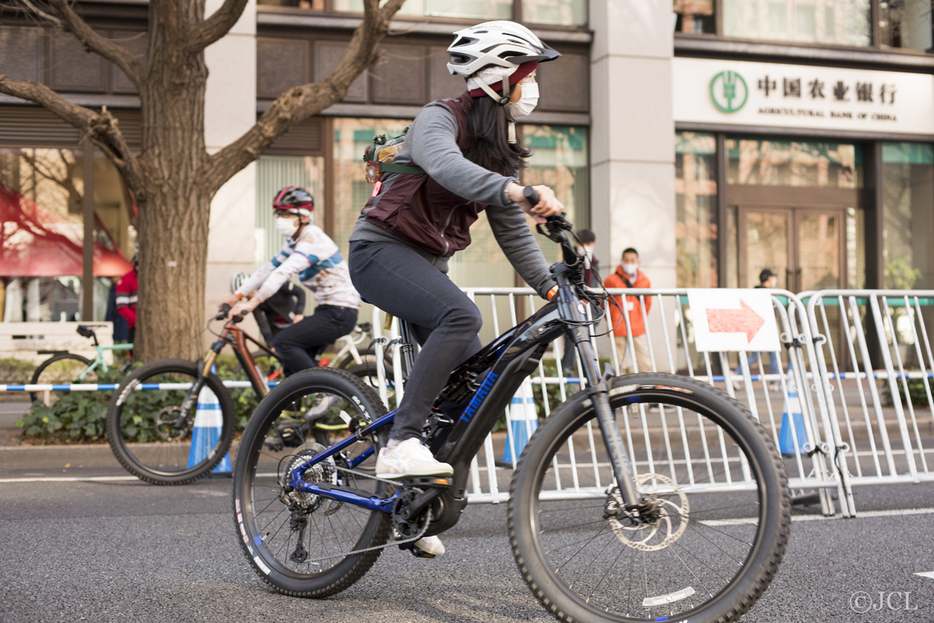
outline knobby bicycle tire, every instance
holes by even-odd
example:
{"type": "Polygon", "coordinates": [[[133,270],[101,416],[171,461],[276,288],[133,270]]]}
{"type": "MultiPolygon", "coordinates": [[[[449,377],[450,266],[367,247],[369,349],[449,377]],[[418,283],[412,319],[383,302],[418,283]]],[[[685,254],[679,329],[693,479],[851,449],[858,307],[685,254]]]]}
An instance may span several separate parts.
{"type": "MultiPolygon", "coordinates": [[[[372,567],[383,550],[379,549],[348,555],[344,553],[383,545],[389,537],[390,523],[389,515],[282,487],[284,476],[291,467],[322,451],[311,430],[296,421],[323,401],[330,407],[365,422],[376,420],[387,412],[377,395],[357,377],[333,368],[317,368],[296,373],[272,389],[257,407],[241,440],[234,472],[234,521],[244,554],[258,576],[277,591],[290,596],[316,598],[332,595],[350,587],[372,567]]],[[[353,444],[344,455],[321,463],[305,473],[305,480],[357,488],[371,487],[371,495],[384,496],[388,492],[386,483],[356,477],[341,469],[348,464],[346,459],[372,446],[378,451],[385,439],[378,438],[353,444]]],[[[376,459],[373,455],[354,471],[371,473],[376,459]]]]}
{"type": "MultiPolygon", "coordinates": [[[[40,364],[35,370],[31,380],[31,384],[70,384],[83,372],[92,364],[92,360],[79,355],[67,352],[62,352],[54,355],[40,364]],[[60,374],[55,374],[53,378],[43,378],[43,376],[48,377],[49,373],[58,363],[64,361],[73,361],[78,362],[78,365],[69,367],[69,369],[64,377],[60,374]]],[[[40,398],[38,392],[30,392],[30,400],[34,402],[40,398]]],[[[96,381],[96,376],[89,379],[83,379],[84,382],[92,382],[96,381]]]]}
{"type": "Polygon", "coordinates": [[[210,426],[198,430],[199,437],[195,439],[195,425],[199,416],[198,410],[186,415],[184,429],[171,429],[156,416],[164,414],[163,422],[178,419],[178,408],[188,390],[184,387],[173,390],[133,390],[137,385],[155,383],[189,383],[197,380],[198,372],[196,363],[179,359],[167,359],[153,362],[136,369],[121,382],[108,405],[106,420],[107,439],[117,459],[125,469],[144,481],[159,485],[179,485],[191,483],[205,476],[225,459],[234,435],[236,409],[229,392],[214,374],[207,376],[205,387],[216,396],[217,405],[207,404],[201,407],[210,426]],[[192,450],[192,441],[202,444],[200,449],[192,450]],[[219,409],[221,418],[215,417],[219,409]]]}
{"type": "Polygon", "coordinates": [[[666,621],[734,621],[750,608],[768,587],[784,555],[790,528],[790,496],[785,471],[773,441],[745,407],[722,392],[694,379],[655,373],[617,377],[610,382],[610,402],[621,431],[637,473],[637,485],[658,499],[658,514],[640,525],[621,513],[607,461],[599,431],[591,401],[581,393],[555,410],[526,446],[512,482],[508,513],[508,534],[520,573],[535,596],[558,620],[603,622],[666,621]],[[578,461],[579,488],[592,483],[592,499],[550,500],[539,495],[562,481],[568,489],[570,478],[560,479],[572,456],[578,461]],[[589,484],[590,468],[580,465],[591,454],[604,471],[602,483],[598,471],[589,484]]]}

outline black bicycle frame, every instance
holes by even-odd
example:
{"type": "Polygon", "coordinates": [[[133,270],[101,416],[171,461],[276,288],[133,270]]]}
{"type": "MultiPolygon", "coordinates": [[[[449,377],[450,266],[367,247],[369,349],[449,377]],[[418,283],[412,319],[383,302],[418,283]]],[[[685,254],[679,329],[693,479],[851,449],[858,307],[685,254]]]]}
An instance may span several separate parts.
{"type": "MultiPolygon", "coordinates": [[[[434,429],[430,439],[430,447],[436,458],[452,465],[454,472],[451,484],[440,493],[441,515],[434,518],[426,534],[438,534],[454,525],[466,503],[466,487],[470,463],[523,381],[537,366],[548,345],[562,335],[567,334],[575,344],[581,357],[588,386],[585,390],[593,402],[603,437],[606,441],[625,505],[634,505],[638,501],[632,481],[629,460],[609,405],[606,382],[599,374],[596,355],[587,333],[582,303],[571,281],[565,264],[557,264],[551,268],[559,285],[557,296],[533,315],[483,348],[454,371],[435,405],[435,411],[447,417],[449,425],[434,429]]],[[[395,415],[393,411],[297,467],[287,478],[292,488],[382,512],[392,512],[398,490],[389,498],[367,495],[350,488],[304,482],[303,473],[314,465],[331,457],[393,422],[395,415]]]]}

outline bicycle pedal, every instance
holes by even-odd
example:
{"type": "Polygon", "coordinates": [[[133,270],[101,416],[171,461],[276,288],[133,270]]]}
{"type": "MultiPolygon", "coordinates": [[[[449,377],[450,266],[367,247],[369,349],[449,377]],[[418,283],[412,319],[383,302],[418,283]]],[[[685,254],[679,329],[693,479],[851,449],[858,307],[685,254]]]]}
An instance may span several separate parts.
{"type": "Polygon", "coordinates": [[[401,481],[403,485],[421,488],[427,487],[446,488],[452,486],[452,478],[448,477],[422,476],[420,477],[415,477],[407,478],[401,481]]]}
{"type": "Polygon", "coordinates": [[[437,556],[416,547],[412,543],[398,545],[400,549],[409,551],[413,556],[417,558],[428,559],[434,558],[437,556]]]}

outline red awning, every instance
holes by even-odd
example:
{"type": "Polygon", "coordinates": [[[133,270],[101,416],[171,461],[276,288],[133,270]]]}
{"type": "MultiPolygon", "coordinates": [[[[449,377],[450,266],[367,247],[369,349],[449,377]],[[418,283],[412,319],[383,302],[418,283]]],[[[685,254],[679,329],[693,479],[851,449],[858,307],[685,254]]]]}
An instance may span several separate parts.
{"type": "MultiPolygon", "coordinates": [[[[38,277],[79,276],[83,273],[81,232],[59,217],[13,190],[0,183],[0,276],[17,277],[38,277]]],[[[132,263],[95,240],[93,260],[93,275],[98,276],[120,277],[132,269],[132,263]]]]}

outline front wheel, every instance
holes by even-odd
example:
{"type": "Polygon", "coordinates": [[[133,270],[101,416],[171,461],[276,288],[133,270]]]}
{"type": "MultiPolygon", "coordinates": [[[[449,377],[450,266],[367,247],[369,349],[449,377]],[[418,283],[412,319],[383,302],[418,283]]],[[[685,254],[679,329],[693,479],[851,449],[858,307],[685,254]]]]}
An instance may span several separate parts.
{"type": "MultiPolygon", "coordinates": [[[[318,422],[351,422],[365,426],[387,413],[379,398],[358,378],[333,368],[317,368],[295,373],[271,390],[256,409],[240,442],[234,474],[234,509],[237,534],[250,565],[265,582],[284,594],[300,597],[326,597],[348,588],[376,562],[389,535],[390,519],[388,514],[291,488],[288,484],[288,473],[327,448],[319,440],[318,422]]],[[[387,496],[387,482],[372,479],[377,452],[385,440],[374,435],[357,441],[341,452],[312,466],[303,475],[305,481],[379,498],[387,496]]]]}
{"type": "Polygon", "coordinates": [[[785,471],[773,442],[745,407],[709,385],[684,377],[653,373],[614,378],[610,384],[610,403],[633,466],[636,488],[644,502],[639,509],[626,509],[610,472],[609,461],[590,399],[582,392],[558,408],[528,443],[513,480],[508,513],[509,538],[522,576],[537,598],[559,620],[614,622],[655,621],[734,621],[752,606],[773,579],[787,546],[790,523],[790,496],[785,471]],[[571,475],[576,463],[577,480],[571,475]]]}
{"type": "Polygon", "coordinates": [[[206,475],[224,460],[233,438],[236,410],[229,392],[215,375],[209,375],[197,398],[186,413],[182,408],[189,389],[199,378],[196,363],[176,358],[149,363],[135,370],[121,382],[109,404],[106,419],[106,432],[109,443],[117,459],[129,472],[152,484],[177,485],[190,483],[206,475]]]}

